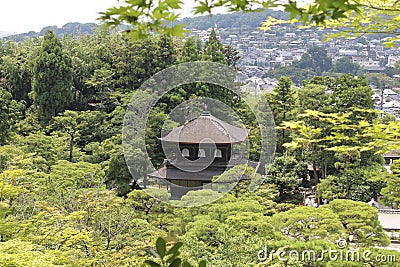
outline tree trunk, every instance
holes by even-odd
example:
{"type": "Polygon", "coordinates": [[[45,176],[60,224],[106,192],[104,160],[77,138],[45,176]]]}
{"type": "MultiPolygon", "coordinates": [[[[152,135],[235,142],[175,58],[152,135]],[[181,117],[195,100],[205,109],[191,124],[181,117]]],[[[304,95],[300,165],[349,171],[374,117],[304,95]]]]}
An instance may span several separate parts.
{"type": "Polygon", "coordinates": [[[347,171],[346,174],[346,196],[347,194],[346,198],[349,199],[349,177],[347,171]]]}
{"type": "Polygon", "coordinates": [[[283,186],[279,186],[279,190],[278,188],[279,194],[279,199],[282,200],[284,193],[284,187],[283,186]]]}
{"type": "MultiPolygon", "coordinates": [[[[316,164],[315,160],[313,160],[312,165],[313,171],[313,175],[316,182],[316,186],[319,182],[319,178],[316,166],[316,164]]],[[[318,205],[322,202],[321,201],[319,194],[318,193],[317,201],[318,205]]]]}
{"type": "Polygon", "coordinates": [[[319,178],[316,166],[316,162],[314,161],[312,162],[313,174],[314,178],[317,184],[319,182],[319,178]]]}
{"type": "Polygon", "coordinates": [[[69,156],[69,160],[72,164],[73,160],[73,153],[74,143],[75,133],[72,133],[70,136],[70,141],[69,156]]]}

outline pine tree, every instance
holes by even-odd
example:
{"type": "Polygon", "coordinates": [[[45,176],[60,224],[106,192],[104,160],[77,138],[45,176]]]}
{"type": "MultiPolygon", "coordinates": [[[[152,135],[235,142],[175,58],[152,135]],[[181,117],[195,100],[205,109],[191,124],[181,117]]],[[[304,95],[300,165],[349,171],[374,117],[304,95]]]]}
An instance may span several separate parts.
{"type": "Polygon", "coordinates": [[[226,62],[230,67],[237,68],[236,63],[237,65],[238,60],[240,59],[239,52],[236,48],[230,45],[228,45],[224,47],[224,57],[226,62]]]}
{"type": "Polygon", "coordinates": [[[35,63],[33,74],[33,81],[32,86],[34,103],[37,107],[39,117],[42,122],[47,123],[51,120],[51,118],[59,113],[64,111],[65,107],[72,101],[73,94],[71,89],[73,84],[73,70],[71,58],[63,49],[61,43],[52,31],[48,30],[45,35],[41,48],[39,50],[35,63]]]}
{"type": "MultiPolygon", "coordinates": [[[[275,86],[272,92],[267,95],[267,99],[269,103],[271,110],[273,113],[276,125],[280,125],[283,121],[287,121],[293,119],[296,108],[296,101],[295,90],[293,89],[291,80],[287,77],[283,76],[279,79],[277,86],[275,86]]],[[[289,141],[289,134],[286,130],[280,129],[277,132],[277,153],[282,154],[284,151],[283,144],[289,141]]]]}
{"type": "Polygon", "coordinates": [[[193,36],[186,38],[182,48],[181,53],[180,61],[183,62],[188,62],[201,60],[202,54],[202,46],[201,39],[197,37],[191,37],[193,36]]]}
{"type": "Polygon", "coordinates": [[[224,50],[222,43],[218,40],[216,33],[214,29],[212,29],[209,38],[206,42],[204,46],[204,53],[203,60],[208,61],[223,63],[225,63],[224,50]]]}
{"type": "Polygon", "coordinates": [[[156,55],[159,60],[159,66],[160,70],[161,70],[165,69],[175,64],[177,59],[176,58],[177,54],[175,50],[175,46],[173,40],[170,36],[166,35],[161,35],[157,41],[157,44],[159,47],[156,52],[157,52],[156,55]]]}

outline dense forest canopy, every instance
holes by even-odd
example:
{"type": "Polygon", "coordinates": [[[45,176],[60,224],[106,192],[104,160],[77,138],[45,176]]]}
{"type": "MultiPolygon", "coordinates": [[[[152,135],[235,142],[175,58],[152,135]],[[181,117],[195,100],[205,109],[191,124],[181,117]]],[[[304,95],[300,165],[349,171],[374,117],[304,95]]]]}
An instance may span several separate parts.
{"type": "MultiPolygon", "coordinates": [[[[398,146],[399,125],[392,117],[373,110],[372,91],[365,77],[342,73],[334,77],[320,76],[327,70],[315,67],[322,65],[334,71],[342,68],[330,64],[324,52],[312,47],[308,52],[310,56],[297,63],[297,68],[312,68],[316,72],[295,87],[290,78],[282,76],[271,93],[247,96],[267,114],[266,99],[277,124],[277,156],[269,167],[264,183],[255,192],[248,192],[250,179],[243,179],[231,192],[209,205],[190,208],[180,208],[167,205],[162,201],[171,197],[168,191],[156,190],[157,198],[151,197],[137,186],[127,167],[122,148],[122,125],[127,106],[132,97],[149,97],[137,88],[159,71],[183,62],[206,61],[237,67],[238,53],[234,48],[222,45],[213,30],[205,44],[195,37],[180,39],[165,35],[153,35],[148,38],[133,41],[128,35],[98,29],[94,35],[66,36],[59,38],[49,29],[43,38],[30,38],[20,42],[2,41],[0,46],[0,266],[156,266],[204,266],[204,261],[215,266],[263,266],[267,264],[286,267],[287,263],[275,256],[260,258],[258,252],[266,247],[275,253],[278,249],[302,251],[312,249],[320,256],[327,248],[337,249],[337,241],[343,239],[349,244],[341,249],[346,252],[357,248],[360,253],[371,252],[369,263],[376,266],[394,266],[392,262],[378,262],[376,255],[394,255],[400,260],[399,252],[376,248],[389,245],[390,241],[379,222],[377,209],[364,203],[379,196],[386,205],[395,208],[400,206],[400,196],[398,192],[399,162],[393,163],[391,175],[383,167],[383,153],[398,146]],[[328,203],[317,208],[300,206],[305,202],[302,189],[315,187],[315,201],[328,203]]],[[[161,164],[164,158],[159,141],[162,126],[171,110],[185,100],[206,97],[220,100],[230,106],[250,130],[251,155],[256,161],[259,153],[259,125],[246,104],[224,88],[204,83],[191,83],[174,89],[162,97],[151,113],[146,127],[147,151],[135,151],[138,162],[148,154],[154,164],[161,164]]],[[[364,262],[348,260],[340,261],[324,258],[316,263],[311,259],[289,259],[293,266],[341,266],[348,264],[363,266],[364,262]]],[[[187,204],[218,197],[217,191],[199,190],[190,192],[181,198],[187,204]]],[[[230,180],[241,174],[246,178],[251,177],[255,170],[245,166],[236,166],[218,178],[230,180]]]]}

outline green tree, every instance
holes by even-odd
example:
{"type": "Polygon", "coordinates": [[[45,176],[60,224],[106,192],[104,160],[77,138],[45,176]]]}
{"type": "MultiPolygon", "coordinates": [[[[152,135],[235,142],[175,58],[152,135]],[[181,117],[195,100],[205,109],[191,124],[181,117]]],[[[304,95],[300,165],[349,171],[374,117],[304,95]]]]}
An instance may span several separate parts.
{"type": "Polygon", "coordinates": [[[238,66],[236,66],[239,59],[240,59],[239,52],[237,49],[230,45],[226,45],[225,47],[224,45],[224,55],[226,63],[231,67],[235,68],[238,66]]]}
{"type": "Polygon", "coordinates": [[[75,139],[77,135],[78,131],[79,116],[78,112],[74,111],[67,110],[61,115],[63,116],[58,116],[54,118],[55,124],[63,129],[69,136],[69,161],[72,162],[74,161],[73,154],[75,139]]]}
{"type": "Polygon", "coordinates": [[[0,86],[12,93],[14,99],[25,104],[28,108],[32,104],[32,100],[27,96],[31,89],[32,72],[35,55],[36,57],[37,50],[41,43],[39,38],[30,38],[16,43],[14,40],[9,40],[1,44],[0,53],[0,74],[2,78],[0,81],[0,86]]]}
{"type": "MultiPolygon", "coordinates": [[[[295,66],[299,68],[305,69],[309,68],[312,69],[316,69],[316,67],[317,67],[310,54],[306,52],[302,55],[300,60],[297,62],[296,62],[295,66]]],[[[319,73],[320,76],[321,73],[319,73]]],[[[318,71],[320,72],[320,70],[318,71]]]]}
{"type": "MultiPolygon", "coordinates": [[[[32,169],[34,164],[33,157],[34,154],[25,152],[21,146],[9,145],[3,145],[5,146],[0,146],[0,172],[5,171],[3,170],[24,169],[32,169]]],[[[38,158],[37,161],[41,161],[38,158]]]]}
{"type": "MultiPolygon", "coordinates": [[[[128,46],[123,50],[128,50],[127,59],[132,62],[130,65],[126,66],[127,70],[123,75],[124,79],[134,79],[129,84],[128,91],[139,88],[142,84],[145,81],[153,75],[162,70],[174,64],[177,59],[177,52],[173,40],[166,36],[154,36],[154,37],[125,44],[128,46]],[[128,77],[132,74],[132,78],[128,77]]],[[[116,58],[117,62],[118,62],[118,58],[116,58]]]]}
{"type": "Polygon", "coordinates": [[[13,170],[5,170],[2,172],[0,172],[0,233],[0,241],[3,242],[13,238],[15,235],[15,230],[17,226],[17,222],[12,217],[19,212],[15,212],[13,204],[18,201],[19,197],[27,195],[29,192],[25,187],[21,185],[22,176],[24,175],[24,171],[21,169],[17,169],[13,170]]]}
{"type": "Polygon", "coordinates": [[[319,196],[323,199],[325,199],[329,201],[336,199],[344,199],[347,197],[346,186],[346,182],[345,177],[341,176],[328,175],[327,177],[321,180],[319,184],[317,184],[317,191],[319,196]]]}
{"type": "Polygon", "coordinates": [[[394,84],[394,80],[390,77],[383,73],[370,73],[366,75],[366,78],[369,84],[373,85],[382,90],[388,88],[394,84]]]}
{"type": "Polygon", "coordinates": [[[280,231],[287,237],[302,241],[307,241],[319,239],[326,239],[333,242],[339,239],[340,235],[343,230],[343,227],[339,220],[339,218],[333,211],[326,207],[321,207],[317,209],[313,207],[297,207],[297,208],[284,212],[279,213],[272,216],[272,222],[276,230],[280,231]]]}
{"type": "Polygon", "coordinates": [[[400,179],[397,177],[392,177],[387,181],[387,185],[386,187],[382,189],[381,194],[384,196],[383,200],[382,200],[384,204],[396,209],[400,206],[400,190],[399,192],[400,184],[400,179]]]}
{"type": "Polygon", "coordinates": [[[283,156],[279,157],[276,157],[271,165],[268,169],[267,180],[277,185],[279,190],[279,197],[282,201],[286,197],[293,193],[292,191],[294,187],[299,186],[303,180],[305,180],[307,176],[307,164],[303,162],[300,162],[295,158],[291,156],[283,156]]]}
{"type": "Polygon", "coordinates": [[[152,209],[160,208],[160,202],[169,200],[171,194],[166,190],[162,190],[151,188],[147,189],[137,189],[130,192],[127,196],[127,203],[135,210],[140,210],[145,212],[146,216],[152,211],[152,209]]]}
{"type": "MultiPolygon", "coordinates": [[[[378,119],[374,119],[371,124],[366,119],[365,113],[377,114],[375,110],[360,110],[355,112],[339,113],[325,113],[317,111],[306,110],[304,114],[298,116],[306,120],[291,122],[286,122],[281,126],[292,130],[293,136],[293,141],[284,145],[290,148],[301,148],[305,146],[311,146],[317,149],[332,153],[333,161],[330,161],[331,165],[331,173],[325,173],[325,175],[330,174],[339,175],[345,177],[347,197],[350,197],[351,179],[351,175],[355,168],[360,168],[363,166],[373,166],[381,162],[381,158],[379,155],[399,145],[397,140],[390,141],[391,135],[399,130],[392,127],[393,123],[385,124],[380,123],[378,119]],[[392,133],[384,132],[384,128],[389,128],[392,133]],[[322,128],[318,125],[324,125],[322,128]]],[[[379,192],[379,181],[370,181],[375,189],[372,191],[365,186],[365,194],[368,195],[373,192],[379,192]]],[[[374,175],[363,174],[364,177],[372,177],[379,173],[379,167],[374,175]]],[[[360,173],[353,175],[360,176],[360,173]]],[[[355,185],[360,182],[355,181],[355,185]]]]}
{"type": "Polygon", "coordinates": [[[239,197],[240,195],[244,195],[249,191],[250,181],[255,178],[255,171],[252,167],[245,165],[237,165],[218,176],[213,176],[213,182],[218,183],[218,190],[226,192],[228,191],[236,197],[239,197]]]}
{"type": "Polygon", "coordinates": [[[159,48],[156,52],[155,57],[158,61],[159,67],[159,69],[156,69],[157,72],[170,66],[171,66],[176,63],[177,57],[176,45],[174,43],[173,39],[168,35],[161,35],[157,40],[157,44],[159,48]]]}
{"type": "MultiPolygon", "coordinates": [[[[269,104],[272,112],[274,116],[275,124],[280,125],[283,121],[287,121],[294,118],[296,106],[296,96],[295,91],[289,78],[283,76],[278,80],[278,84],[274,88],[271,93],[267,94],[266,97],[269,104]]],[[[283,144],[289,141],[289,135],[285,129],[277,129],[277,153],[283,154],[284,150],[283,144]]]]}
{"type": "Polygon", "coordinates": [[[326,92],[326,86],[318,84],[310,83],[306,82],[297,92],[300,112],[302,112],[308,109],[323,111],[329,106],[329,96],[326,92]]]}
{"type": "Polygon", "coordinates": [[[331,70],[334,72],[340,73],[344,73],[348,74],[357,75],[359,72],[361,67],[360,66],[358,63],[353,63],[353,62],[350,58],[346,57],[341,57],[343,58],[339,58],[333,65],[331,70]]]}
{"type": "Polygon", "coordinates": [[[52,166],[49,178],[49,182],[51,189],[58,194],[64,194],[63,190],[69,189],[86,188],[95,188],[102,184],[105,175],[100,165],[84,162],[78,162],[74,163],[68,162],[64,160],[59,160],[56,164],[52,166]]]}
{"type": "Polygon", "coordinates": [[[321,198],[329,200],[349,198],[351,200],[367,202],[372,198],[377,199],[382,189],[386,184],[388,177],[386,170],[380,164],[374,164],[370,166],[356,166],[349,170],[333,175],[328,175],[327,179],[322,179],[320,183],[317,186],[317,192],[321,198]]]}
{"type": "Polygon", "coordinates": [[[398,208],[400,205],[400,160],[394,160],[390,167],[392,174],[390,178],[389,178],[387,182],[387,187],[383,188],[381,192],[384,197],[382,201],[386,205],[390,206],[394,208],[398,208]]]}
{"type": "Polygon", "coordinates": [[[353,235],[353,242],[360,246],[367,246],[376,245],[387,246],[390,242],[378,219],[378,212],[376,208],[371,206],[364,202],[360,202],[349,200],[338,200],[333,201],[328,204],[329,208],[337,215],[345,230],[346,236],[353,235]]]}
{"type": "Polygon", "coordinates": [[[192,190],[186,193],[177,204],[178,205],[185,207],[186,206],[199,206],[213,202],[222,197],[222,194],[219,193],[213,190],[207,189],[204,189],[200,190],[192,190]]]}
{"type": "Polygon", "coordinates": [[[89,87],[94,88],[94,92],[91,98],[92,102],[90,105],[96,105],[101,109],[106,111],[110,111],[109,106],[111,101],[110,99],[110,95],[113,91],[114,79],[114,75],[115,75],[114,71],[106,68],[99,69],[95,69],[93,74],[89,78],[85,80],[85,84],[89,87]]]}
{"type": "Polygon", "coordinates": [[[327,71],[331,68],[332,64],[332,61],[330,57],[328,57],[326,49],[316,46],[312,46],[307,49],[306,53],[304,53],[299,61],[293,63],[293,67],[301,69],[311,69],[315,71],[317,75],[321,75],[322,73],[327,71]]]}
{"type": "MultiPolygon", "coordinates": [[[[272,77],[278,78],[282,76],[285,76],[290,78],[294,84],[295,84],[300,87],[302,84],[303,80],[308,80],[312,78],[317,75],[314,69],[310,68],[306,68],[306,69],[299,68],[293,65],[290,66],[280,67],[275,68],[272,73],[272,77]]],[[[266,77],[269,74],[265,74],[266,77]]]]}
{"type": "MultiPolygon", "coordinates": [[[[325,111],[329,106],[329,96],[326,92],[326,86],[318,84],[304,82],[304,86],[297,91],[299,104],[299,114],[306,110],[311,109],[319,111],[325,111]]],[[[313,171],[313,177],[318,184],[320,173],[318,171],[318,167],[320,168],[326,164],[325,162],[330,158],[332,153],[328,153],[324,151],[321,147],[316,146],[312,141],[307,144],[303,144],[301,148],[301,152],[302,156],[306,161],[312,165],[313,171]]],[[[327,132],[323,130],[325,126],[324,123],[320,123],[316,121],[309,121],[305,118],[303,118],[307,124],[311,124],[314,127],[320,130],[308,132],[310,133],[309,139],[317,138],[321,138],[327,132]]],[[[294,137],[295,135],[293,132],[292,134],[294,137]]]]}
{"type": "Polygon", "coordinates": [[[206,61],[225,63],[224,50],[222,43],[218,39],[215,31],[213,27],[211,32],[207,41],[205,42],[203,50],[203,55],[202,59],[206,61]]]}
{"type": "Polygon", "coordinates": [[[317,46],[313,46],[309,48],[308,48],[306,53],[308,53],[309,54],[311,59],[314,64],[317,74],[319,75],[327,71],[331,68],[332,64],[332,60],[327,54],[327,50],[322,47],[317,46]]]}
{"type": "Polygon", "coordinates": [[[28,241],[22,241],[18,239],[14,239],[9,241],[0,243],[0,265],[5,267],[14,266],[32,266],[39,265],[45,267],[55,266],[53,265],[60,261],[54,254],[45,251],[45,246],[38,246],[38,245],[28,241]]]}
{"type": "Polygon", "coordinates": [[[183,45],[181,49],[180,62],[189,62],[201,60],[203,48],[203,46],[201,42],[201,39],[197,37],[189,36],[184,41],[183,45]]]}
{"type": "Polygon", "coordinates": [[[11,93],[0,87],[0,145],[4,145],[9,139],[11,135],[15,130],[16,123],[21,115],[21,108],[19,104],[13,99],[11,93]]]}
{"type": "MultiPolygon", "coordinates": [[[[394,76],[399,74],[399,69],[397,64],[397,68],[395,64],[395,67],[387,67],[381,72],[384,74],[390,77],[394,77],[394,76]]],[[[385,66],[385,63],[381,64],[384,66],[385,66]]]]}
{"type": "Polygon", "coordinates": [[[280,239],[283,237],[273,229],[269,217],[264,215],[266,210],[264,205],[253,199],[246,197],[242,197],[236,198],[229,194],[210,205],[200,207],[190,210],[186,209],[179,213],[180,223],[183,220],[188,222],[185,226],[185,231],[181,239],[185,244],[185,252],[193,258],[206,260],[214,265],[221,266],[247,266],[257,262],[257,258],[254,253],[260,245],[271,239],[280,239]]]}
{"type": "Polygon", "coordinates": [[[125,161],[124,154],[121,147],[117,146],[113,143],[112,151],[107,151],[109,159],[108,164],[107,181],[106,179],[107,188],[112,189],[116,189],[119,196],[124,196],[130,192],[132,188],[132,177],[125,161]]]}
{"type": "Polygon", "coordinates": [[[72,97],[73,70],[70,56],[63,50],[61,42],[57,38],[53,31],[48,30],[45,35],[41,48],[40,48],[35,62],[32,85],[34,103],[38,108],[39,116],[42,122],[48,123],[52,117],[56,116],[60,112],[61,112],[71,103],[72,97]]]}
{"type": "Polygon", "coordinates": [[[53,165],[59,160],[67,160],[69,155],[69,151],[68,142],[69,137],[66,135],[59,135],[55,134],[51,135],[46,135],[45,133],[35,130],[37,131],[26,136],[17,138],[16,143],[24,152],[29,153],[33,153],[35,156],[35,161],[37,164],[36,168],[47,172],[50,168],[53,165]]]}
{"type": "Polygon", "coordinates": [[[371,88],[368,84],[366,78],[363,76],[357,77],[347,74],[341,76],[334,80],[333,84],[329,85],[328,84],[328,88],[333,91],[331,95],[331,104],[333,112],[347,112],[351,108],[370,109],[374,109],[374,101],[372,98],[373,93],[371,88]]]}

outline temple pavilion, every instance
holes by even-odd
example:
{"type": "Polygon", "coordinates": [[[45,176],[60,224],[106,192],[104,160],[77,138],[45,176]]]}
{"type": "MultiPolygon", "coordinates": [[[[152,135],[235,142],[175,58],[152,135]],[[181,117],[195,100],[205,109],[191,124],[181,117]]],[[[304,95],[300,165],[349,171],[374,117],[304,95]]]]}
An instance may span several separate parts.
{"type": "Polygon", "coordinates": [[[171,199],[179,199],[190,190],[201,189],[202,186],[211,182],[213,177],[220,175],[228,169],[236,165],[243,163],[243,155],[233,149],[235,144],[239,144],[245,141],[249,133],[248,129],[238,127],[227,123],[211,115],[208,111],[204,111],[199,117],[190,121],[184,125],[172,129],[166,136],[159,138],[164,147],[176,147],[175,157],[171,160],[165,160],[160,169],[148,174],[149,179],[159,179],[170,182],[167,187],[171,194],[171,199]]]}

